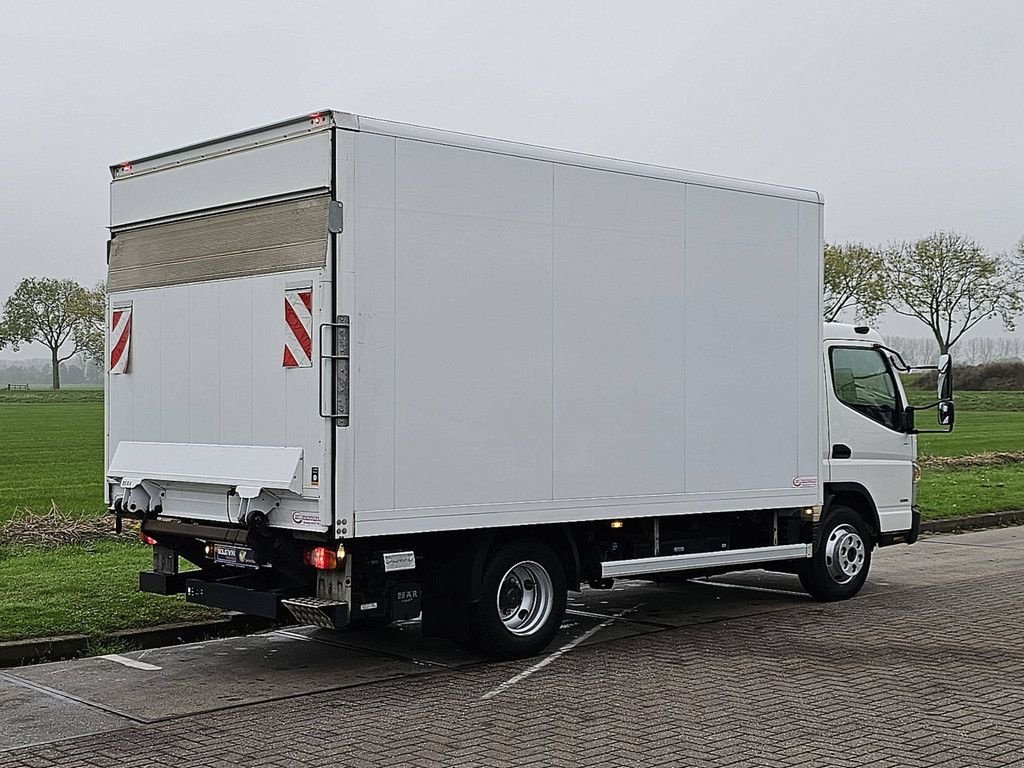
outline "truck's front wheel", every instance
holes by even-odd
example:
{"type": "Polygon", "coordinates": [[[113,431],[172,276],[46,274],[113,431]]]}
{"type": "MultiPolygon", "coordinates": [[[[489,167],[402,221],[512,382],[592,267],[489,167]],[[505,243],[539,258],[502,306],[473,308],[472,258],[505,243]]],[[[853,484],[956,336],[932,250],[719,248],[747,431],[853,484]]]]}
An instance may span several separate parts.
{"type": "Polygon", "coordinates": [[[868,529],[860,515],[854,509],[838,505],[832,508],[827,516],[821,523],[815,540],[813,557],[804,564],[799,572],[801,582],[806,591],[818,600],[832,601],[850,598],[859,592],[867,577],[870,566],[872,542],[868,529]]]}
{"type": "Polygon", "coordinates": [[[519,541],[502,545],[490,556],[482,574],[479,602],[472,611],[472,628],[474,638],[488,655],[506,658],[524,657],[537,654],[549,644],[559,629],[564,615],[567,597],[564,570],[557,556],[549,546],[539,541],[519,541]]]}

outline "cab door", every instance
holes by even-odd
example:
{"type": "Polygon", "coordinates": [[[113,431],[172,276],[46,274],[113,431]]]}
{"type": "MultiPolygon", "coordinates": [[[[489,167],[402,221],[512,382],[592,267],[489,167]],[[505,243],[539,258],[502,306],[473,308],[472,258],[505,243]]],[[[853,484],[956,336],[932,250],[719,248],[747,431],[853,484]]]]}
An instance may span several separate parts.
{"type": "Polygon", "coordinates": [[[882,351],[872,346],[841,342],[828,347],[826,355],[826,377],[829,438],[828,460],[831,483],[855,483],[864,487],[870,494],[878,510],[881,532],[908,530],[912,526],[914,439],[903,427],[904,394],[890,362],[882,351]]]}

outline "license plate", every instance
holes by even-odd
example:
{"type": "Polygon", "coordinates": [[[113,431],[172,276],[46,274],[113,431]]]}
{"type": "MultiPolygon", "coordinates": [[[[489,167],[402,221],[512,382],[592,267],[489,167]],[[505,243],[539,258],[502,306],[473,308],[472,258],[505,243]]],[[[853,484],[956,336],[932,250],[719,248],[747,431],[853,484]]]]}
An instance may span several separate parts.
{"type": "Polygon", "coordinates": [[[217,564],[240,567],[253,568],[259,568],[259,564],[257,560],[255,551],[249,548],[217,544],[214,547],[214,560],[217,564]]]}

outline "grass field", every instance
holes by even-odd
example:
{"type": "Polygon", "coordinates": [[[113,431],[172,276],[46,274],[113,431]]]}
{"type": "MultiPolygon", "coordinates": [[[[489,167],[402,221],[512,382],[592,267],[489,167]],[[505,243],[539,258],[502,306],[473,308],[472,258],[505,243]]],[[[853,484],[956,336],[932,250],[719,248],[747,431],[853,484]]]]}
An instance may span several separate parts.
{"type": "Polygon", "coordinates": [[[950,470],[925,467],[918,488],[918,503],[924,519],[941,519],[981,513],[1024,509],[1024,463],[1001,466],[950,470]]]}
{"type": "MultiPolygon", "coordinates": [[[[217,611],[185,603],[181,598],[158,597],[137,591],[138,572],[151,566],[151,548],[119,541],[102,541],[85,546],[0,548],[0,641],[47,635],[82,634],[100,637],[112,630],[191,620],[217,615],[217,611]]],[[[0,389],[0,524],[23,511],[45,512],[53,504],[72,516],[100,516],[106,511],[103,499],[103,391],[81,390],[11,392],[0,389]]]]}
{"type": "Polygon", "coordinates": [[[138,591],[138,572],[151,567],[151,548],[139,544],[105,541],[87,546],[71,546],[54,549],[23,548],[0,550],[0,584],[6,585],[0,600],[0,641],[30,637],[64,634],[83,634],[101,636],[113,630],[200,619],[218,615],[217,611],[186,603],[178,598],[158,597],[138,591]]]}
{"type": "Polygon", "coordinates": [[[0,389],[0,404],[13,403],[23,404],[28,403],[103,403],[103,389],[82,389],[44,390],[14,391],[0,389]]]}
{"type": "MultiPolygon", "coordinates": [[[[1024,452],[1024,392],[955,392],[956,414],[955,428],[951,434],[922,434],[917,437],[919,454],[923,459],[932,456],[966,456],[990,452],[1024,452]]],[[[930,467],[926,462],[918,489],[918,502],[925,520],[1024,508],[1024,464],[959,469],[930,467]]],[[[928,404],[934,401],[934,392],[912,390],[907,393],[914,404],[928,404]]],[[[917,414],[917,427],[932,428],[934,411],[925,411],[917,414]]]]}
{"type": "MultiPolygon", "coordinates": [[[[961,412],[985,411],[990,412],[1024,412],[1024,391],[957,391],[954,395],[958,417],[961,412]]],[[[929,405],[935,401],[935,392],[928,390],[908,390],[908,396],[911,402],[916,405],[929,405]]]]}
{"type": "MultiPolygon", "coordinates": [[[[103,512],[103,400],[81,400],[79,392],[70,393],[68,401],[12,402],[8,399],[0,399],[0,424],[3,432],[0,441],[0,522],[9,519],[20,509],[48,510],[53,502],[66,513],[80,515],[95,515],[103,512]]],[[[34,395],[38,393],[9,393],[4,390],[3,395],[34,395]]]]}
{"type": "MultiPolygon", "coordinates": [[[[1024,411],[996,411],[992,412],[962,411],[957,409],[954,432],[947,434],[922,434],[918,436],[918,448],[920,456],[962,456],[994,451],[1024,451],[1024,411]]],[[[934,412],[925,412],[917,415],[916,425],[920,428],[933,428],[931,421],[934,417],[934,412]]]]}
{"type": "MultiPolygon", "coordinates": [[[[966,392],[955,392],[956,415],[955,430],[949,434],[921,434],[918,438],[918,448],[921,456],[960,456],[992,451],[1024,451],[1024,392],[966,392]]],[[[921,429],[938,428],[934,409],[917,413],[916,424],[921,429]]],[[[934,402],[934,393],[929,391],[911,390],[907,394],[913,404],[926,405],[934,402]]]]}

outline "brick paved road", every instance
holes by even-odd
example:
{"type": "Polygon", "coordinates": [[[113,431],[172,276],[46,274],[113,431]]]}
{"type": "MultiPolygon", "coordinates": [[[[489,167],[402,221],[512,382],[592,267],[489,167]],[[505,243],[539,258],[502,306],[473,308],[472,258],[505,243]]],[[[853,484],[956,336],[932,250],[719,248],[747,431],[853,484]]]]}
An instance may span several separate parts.
{"type": "Polygon", "coordinates": [[[1024,574],[1024,549],[963,543],[940,557],[940,548],[919,543],[913,550],[914,569],[884,573],[884,583],[853,602],[826,605],[797,600],[771,612],[670,629],[575,649],[489,699],[482,697],[536,661],[475,665],[426,673],[357,687],[140,725],[0,754],[0,766],[303,766],[595,765],[864,766],[1024,766],[1024,605],[1017,588],[1024,574]],[[940,566],[928,584],[929,560],[940,566]]]}

